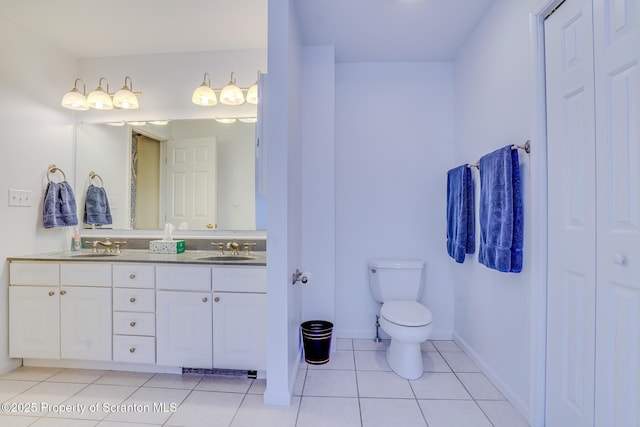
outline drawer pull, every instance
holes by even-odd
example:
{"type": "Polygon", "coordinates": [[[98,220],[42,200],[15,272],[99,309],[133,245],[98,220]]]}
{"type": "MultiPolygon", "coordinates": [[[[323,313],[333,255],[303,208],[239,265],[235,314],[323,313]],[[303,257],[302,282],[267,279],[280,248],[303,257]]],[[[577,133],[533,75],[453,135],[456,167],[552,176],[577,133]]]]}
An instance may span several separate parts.
{"type": "Polygon", "coordinates": [[[65,295],[66,293],[66,291],[62,290],[61,292],[60,290],[60,295],[65,295]]]}
{"type": "Polygon", "coordinates": [[[133,272],[132,275],[131,273],[129,277],[132,281],[133,280],[137,277],[136,276],[133,272]]]}
{"type": "Polygon", "coordinates": [[[128,300],[132,303],[135,303],[136,299],[135,297],[132,297],[128,300]]]}
{"type": "Polygon", "coordinates": [[[208,298],[207,297],[203,297],[202,299],[203,300],[201,301],[206,303],[208,300],[208,298]]]}
{"type": "Polygon", "coordinates": [[[130,354],[131,353],[134,353],[136,349],[133,347],[129,349],[130,354]]]}
{"type": "Polygon", "coordinates": [[[219,297],[215,297],[214,300],[215,302],[219,302],[220,300],[220,298],[219,297]]]}
{"type": "Polygon", "coordinates": [[[133,322],[130,322],[130,327],[134,327],[136,326],[136,322],[135,321],[131,321],[133,322]]]}
{"type": "Polygon", "coordinates": [[[51,296],[55,295],[55,292],[54,291],[50,291],[49,290],[48,295],[51,296]]]}

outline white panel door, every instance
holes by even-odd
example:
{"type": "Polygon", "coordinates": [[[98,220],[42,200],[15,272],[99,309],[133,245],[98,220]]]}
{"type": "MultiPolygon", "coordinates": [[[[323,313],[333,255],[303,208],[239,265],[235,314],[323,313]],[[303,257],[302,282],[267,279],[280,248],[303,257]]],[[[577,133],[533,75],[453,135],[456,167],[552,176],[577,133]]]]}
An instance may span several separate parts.
{"type": "Polygon", "coordinates": [[[99,361],[110,361],[112,357],[112,288],[82,287],[67,287],[60,290],[60,350],[61,358],[66,359],[94,360],[99,361]]]}
{"type": "Polygon", "coordinates": [[[592,13],[590,0],[568,0],[545,21],[545,50],[547,89],[548,163],[549,184],[548,193],[548,293],[546,426],[550,427],[593,426],[593,402],[594,390],[596,245],[595,154],[592,13]]]}
{"type": "Polygon", "coordinates": [[[228,369],[257,370],[264,371],[266,367],[266,293],[235,293],[215,292],[214,297],[213,317],[214,333],[214,353],[213,364],[215,368],[228,369]]]}
{"type": "Polygon", "coordinates": [[[597,260],[596,397],[595,425],[613,427],[640,426],[640,203],[640,0],[599,0],[594,3],[596,117],[597,161],[597,214],[597,260]]]}
{"type": "Polygon", "coordinates": [[[188,292],[156,291],[156,322],[157,364],[165,366],[172,366],[192,368],[212,368],[212,310],[211,293],[199,292],[188,292]]]}
{"type": "Polygon", "coordinates": [[[60,359],[60,327],[59,304],[59,291],[58,286],[53,287],[31,286],[9,286],[9,356],[16,358],[29,358],[60,359]]]}
{"type": "Polygon", "coordinates": [[[166,195],[165,202],[166,210],[165,221],[178,226],[184,223],[188,229],[206,229],[210,226],[215,226],[217,219],[217,185],[216,168],[217,160],[216,137],[167,141],[167,152],[165,182],[166,195]]]}

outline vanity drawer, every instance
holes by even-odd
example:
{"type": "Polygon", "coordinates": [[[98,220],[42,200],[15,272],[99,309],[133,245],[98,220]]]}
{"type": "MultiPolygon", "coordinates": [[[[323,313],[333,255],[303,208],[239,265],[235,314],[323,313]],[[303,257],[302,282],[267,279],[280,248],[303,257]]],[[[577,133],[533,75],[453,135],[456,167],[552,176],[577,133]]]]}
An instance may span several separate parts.
{"type": "Polygon", "coordinates": [[[214,291],[237,292],[266,293],[266,268],[262,267],[212,267],[212,282],[214,291]]]}
{"type": "Polygon", "coordinates": [[[50,286],[59,286],[59,265],[54,263],[17,262],[10,262],[10,284],[13,285],[50,286]]]}
{"type": "Polygon", "coordinates": [[[113,334],[118,335],[155,336],[155,313],[123,312],[113,312],[113,334]]]}
{"type": "Polygon", "coordinates": [[[145,264],[130,264],[113,264],[113,287],[154,288],[155,276],[155,270],[153,265],[145,264]]]}
{"type": "Polygon", "coordinates": [[[153,289],[141,289],[119,288],[113,288],[113,311],[120,311],[145,312],[155,312],[155,293],[153,289]]]}
{"type": "Polygon", "coordinates": [[[86,286],[111,287],[112,282],[111,269],[111,263],[92,263],[78,262],[76,263],[64,263],[60,264],[60,284],[67,286],[86,286]]]}
{"type": "Polygon", "coordinates": [[[207,267],[187,266],[189,267],[179,266],[158,265],[156,268],[156,288],[166,290],[180,290],[207,291],[211,291],[211,268],[207,267]]]}
{"type": "Polygon", "coordinates": [[[146,337],[122,335],[113,336],[113,360],[117,362],[146,363],[152,364],[155,363],[155,337],[146,337]]]}

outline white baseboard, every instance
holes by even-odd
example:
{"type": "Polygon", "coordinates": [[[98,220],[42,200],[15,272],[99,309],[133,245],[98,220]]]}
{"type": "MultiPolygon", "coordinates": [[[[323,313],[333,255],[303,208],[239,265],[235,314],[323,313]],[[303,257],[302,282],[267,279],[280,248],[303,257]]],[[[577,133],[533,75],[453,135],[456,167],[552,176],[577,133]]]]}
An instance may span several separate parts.
{"type": "Polygon", "coordinates": [[[1,364],[0,365],[0,375],[3,375],[16,369],[22,366],[22,359],[7,359],[6,361],[1,364]]]}
{"type": "Polygon", "coordinates": [[[453,339],[456,343],[466,354],[482,371],[485,375],[499,390],[518,412],[522,415],[524,419],[529,419],[529,409],[527,403],[521,397],[516,394],[506,381],[501,378],[491,366],[486,363],[461,337],[454,333],[453,335],[453,339]]]}
{"type": "MultiPolygon", "coordinates": [[[[373,339],[375,335],[375,332],[373,332],[369,329],[334,329],[334,334],[335,338],[346,339],[373,339]]],[[[431,340],[452,340],[453,335],[451,331],[434,331],[429,338],[431,340]]],[[[389,335],[385,333],[382,329],[379,330],[380,338],[385,339],[390,339],[389,335]]]]}

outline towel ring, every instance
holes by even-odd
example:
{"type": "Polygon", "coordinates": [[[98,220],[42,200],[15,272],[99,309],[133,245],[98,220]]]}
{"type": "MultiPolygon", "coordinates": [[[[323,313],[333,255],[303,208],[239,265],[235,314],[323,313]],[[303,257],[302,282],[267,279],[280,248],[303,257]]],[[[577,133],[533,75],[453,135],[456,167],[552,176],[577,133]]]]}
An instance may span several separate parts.
{"type": "Polygon", "coordinates": [[[94,178],[96,178],[100,181],[100,185],[103,186],[104,186],[103,180],[100,175],[99,175],[93,171],[92,170],[89,174],[89,178],[91,182],[94,178]]]}
{"type": "Polygon", "coordinates": [[[54,164],[50,165],[48,170],[47,172],[47,176],[48,182],[51,182],[51,174],[53,174],[57,172],[59,172],[61,173],[63,177],[63,181],[66,181],[66,176],[64,172],[64,171],[59,168],[54,164]]]}

